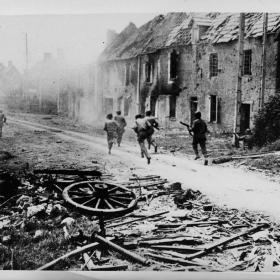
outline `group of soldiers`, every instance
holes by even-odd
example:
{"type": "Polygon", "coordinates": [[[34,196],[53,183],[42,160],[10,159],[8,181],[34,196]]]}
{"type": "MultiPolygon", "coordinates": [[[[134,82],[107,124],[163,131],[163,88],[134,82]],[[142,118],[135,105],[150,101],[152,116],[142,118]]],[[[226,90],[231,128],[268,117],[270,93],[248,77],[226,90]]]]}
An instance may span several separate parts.
{"type": "MultiPolygon", "coordinates": [[[[146,157],[148,165],[151,161],[151,157],[148,151],[153,145],[155,153],[157,153],[158,146],[153,136],[155,129],[159,129],[159,124],[157,118],[152,115],[151,111],[147,111],[144,116],[138,113],[135,117],[135,124],[133,128],[137,136],[137,140],[139,144],[142,158],[146,157]],[[146,140],[148,144],[148,150],[145,144],[146,140]]],[[[204,158],[204,165],[208,165],[208,155],[206,147],[206,134],[209,132],[205,121],[201,119],[201,112],[197,111],[194,115],[195,118],[191,126],[180,121],[180,123],[188,127],[189,132],[192,137],[192,147],[195,154],[195,160],[199,159],[200,157],[198,149],[198,146],[200,146],[202,154],[204,158]]],[[[121,115],[121,111],[117,111],[113,120],[113,114],[108,114],[104,129],[107,133],[107,138],[108,144],[109,154],[111,154],[111,150],[114,143],[116,143],[120,146],[125,128],[127,124],[125,118],[121,115]]],[[[238,141],[243,141],[243,146],[252,149],[252,133],[250,129],[245,130],[245,135],[241,136],[235,135],[238,141]]]]}
{"type": "MultiPolygon", "coordinates": [[[[147,111],[144,116],[138,113],[135,117],[135,125],[133,128],[137,136],[137,140],[139,144],[141,152],[141,157],[146,157],[148,165],[149,163],[150,165],[151,157],[145,145],[146,140],[148,144],[148,149],[150,149],[152,145],[156,154],[158,147],[155,140],[153,136],[155,129],[159,129],[158,124],[156,117],[152,116],[151,111],[147,111]]],[[[121,111],[117,111],[114,119],[112,114],[108,114],[106,117],[106,120],[104,128],[107,134],[108,149],[108,153],[111,154],[111,150],[114,144],[118,144],[120,146],[125,128],[127,124],[125,118],[121,115],[121,111]]]]}
{"type": "MultiPolygon", "coordinates": [[[[135,124],[133,128],[137,136],[137,140],[139,144],[142,158],[146,157],[148,165],[151,161],[151,157],[148,151],[153,145],[154,149],[154,152],[157,153],[158,146],[153,136],[155,129],[159,129],[159,124],[156,117],[152,116],[151,111],[147,111],[144,116],[138,113],[135,117],[135,124]],[[146,140],[148,144],[148,150],[145,144],[146,140]]],[[[202,153],[204,157],[204,165],[208,165],[208,157],[206,147],[206,134],[208,131],[206,123],[201,118],[201,113],[196,111],[195,115],[195,119],[192,125],[192,127],[188,127],[189,131],[193,138],[192,146],[195,153],[195,160],[200,158],[198,150],[198,145],[200,145],[202,153]]],[[[124,117],[121,114],[121,110],[116,112],[117,115],[113,118],[113,114],[108,114],[106,120],[104,129],[107,133],[108,151],[110,155],[114,143],[116,143],[120,146],[125,127],[127,124],[124,117]]]]}
{"type": "Polygon", "coordinates": [[[125,118],[121,115],[121,111],[117,111],[115,116],[114,119],[112,114],[108,114],[106,117],[106,120],[104,128],[107,134],[108,152],[110,154],[111,154],[111,150],[113,146],[113,144],[118,144],[118,146],[120,146],[125,129],[125,128],[127,124],[125,118]]]}

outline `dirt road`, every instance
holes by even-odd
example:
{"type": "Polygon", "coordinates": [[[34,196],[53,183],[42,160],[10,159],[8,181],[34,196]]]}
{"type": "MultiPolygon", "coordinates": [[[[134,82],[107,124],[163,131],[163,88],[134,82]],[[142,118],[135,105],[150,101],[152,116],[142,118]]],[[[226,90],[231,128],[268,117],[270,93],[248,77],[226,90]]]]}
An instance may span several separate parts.
{"type": "Polygon", "coordinates": [[[280,216],[280,209],[279,205],[280,197],[280,188],[279,184],[272,181],[262,175],[231,167],[215,166],[203,166],[202,161],[198,162],[181,156],[175,156],[161,153],[157,154],[152,154],[152,161],[150,165],[147,164],[145,159],[140,158],[139,148],[136,143],[126,142],[119,148],[115,148],[110,156],[107,153],[107,146],[105,138],[94,137],[81,133],[56,128],[25,121],[10,118],[9,121],[16,126],[24,127],[31,130],[37,129],[46,130],[54,134],[54,137],[69,141],[76,146],[80,144],[88,146],[88,154],[92,155],[96,153],[101,154],[108,169],[113,169],[117,166],[121,168],[126,179],[130,176],[132,171],[142,174],[153,174],[162,176],[172,182],[178,181],[182,183],[183,187],[199,190],[205,194],[215,203],[219,205],[225,205],[231,208],[245,209],[262,212],[278,220],[280,216]]]}

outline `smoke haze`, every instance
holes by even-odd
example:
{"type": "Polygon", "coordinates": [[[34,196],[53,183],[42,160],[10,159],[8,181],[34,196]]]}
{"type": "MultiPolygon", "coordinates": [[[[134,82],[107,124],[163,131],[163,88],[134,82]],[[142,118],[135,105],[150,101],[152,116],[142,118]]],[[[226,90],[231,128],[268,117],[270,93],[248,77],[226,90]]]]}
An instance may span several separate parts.
{"type": "Polygon", "coordinates": [[[119,32],[132,21],[138,26],[153,18],[155,14],[92,14],[88,15],[43,15],[9,16],[0,16],[0,39],[1,43],[0,62],[6,64],[10,59],[13,63],[21,71],[25,69],[26,65],[26,33],[28,40],[28,56],[29,66],[33,66],[38,61],[42,59],[45,52],[49,52],[56,56],[58,52],[63,55],[68,63],[75,65],[83,65],[91,63],[97,58],[106,43],[106,33],[109,28],[119,32]]]}

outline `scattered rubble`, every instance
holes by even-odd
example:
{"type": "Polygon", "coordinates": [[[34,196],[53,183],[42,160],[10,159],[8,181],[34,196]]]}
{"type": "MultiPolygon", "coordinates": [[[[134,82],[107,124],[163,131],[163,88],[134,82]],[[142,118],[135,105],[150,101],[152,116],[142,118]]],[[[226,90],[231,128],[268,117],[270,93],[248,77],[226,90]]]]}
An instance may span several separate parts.
{"type": "Polygon", "coordinates": [[[178,182],[171,184],[159,176],[139,176],[135,174],[125,182],[116,182],[135,192],[138,202],[135,210],[120,217],[105,217],[103,221],[95,215],[84,215],[77,209],[70,209],[60,193],[71,182],[96,179],[114,182],[114,178],[109,174],[103,174],[99,171],[90,171],[49,169],[37,170],[21,180],[16,195],[0,207],[0,269],[36,269],[40,270],[53,269],[122,270],[160,270],[183,271],[280,271],[280,226],[272,222],[266,217],[262,215],[234,209],[219,208],[198,191],[186,189],[178,182]],[[46,246],[51,253],[38,261],[22,266],[21,252],[28,250],[29,246],[38,254],[36,247],[46,246]]]}

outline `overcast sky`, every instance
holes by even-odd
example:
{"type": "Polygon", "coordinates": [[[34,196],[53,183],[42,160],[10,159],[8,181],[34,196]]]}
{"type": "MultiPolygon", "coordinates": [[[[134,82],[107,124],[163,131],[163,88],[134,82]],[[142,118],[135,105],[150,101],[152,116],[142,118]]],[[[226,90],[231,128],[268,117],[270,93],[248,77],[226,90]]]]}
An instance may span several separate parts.
{"type": "Polygon", "coordinates": [[[93,62],[104,47],[107,29],[113,29],[119,32],[130,22],[134,22],[138,27],[159,14],[175,11],[182,11],[186,12],[197,11],[203,12],[218,11],[234,12],[247,11],[259,11],[280,12],[280,7],[279,0],[252,0],[248,1],[240,0],[231,1],[215,0],[0,0],[0,62],[7,64],[7,60],[12,60],[16,66],[22,70],[25,66],[25,33],[28,33],[28,45],[30,66],[43,57],[43,52],[49,52],[56,54],[58,49],[62,50],[68,61],[75,64],[79,63],[84,64],[93,62]]]}
{"type": "Polygon", "coordinates": [[[25,34],[27,34],[29,64],[32,65],[43,57],[43,52],[50,52],[56,55],[58,50],[62,50],[67,61],[76,65],[91,63],[95,60],[104,47],[106,40],[106,30],[113,29],[119,32],[131,21],[138,26],[153,18],[156,14],[133,14],[102,14],[80,15],[44,15],[38,16],[34,15],[16,16],[0,16],[0,61],[6,64],[8,60],[12,60],[14,64],[22,70],[25,66],[25,34]]]}

